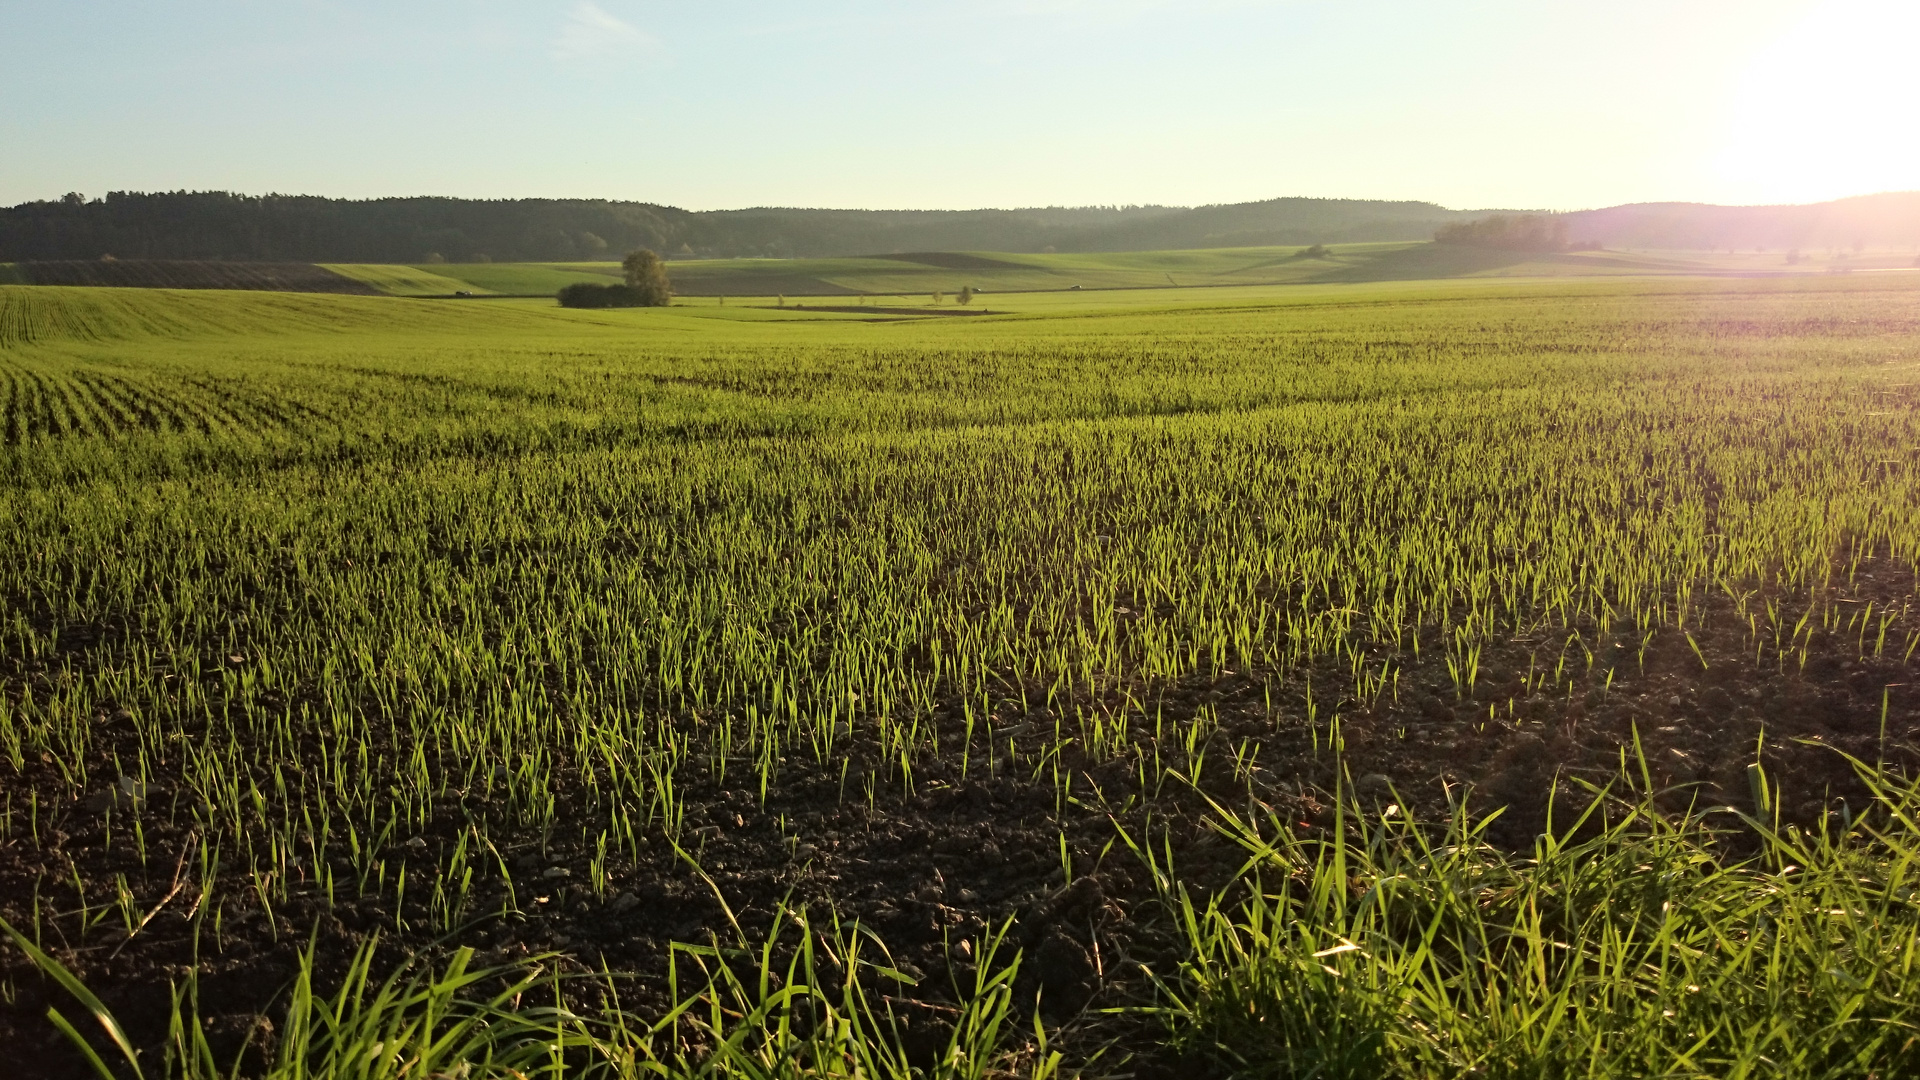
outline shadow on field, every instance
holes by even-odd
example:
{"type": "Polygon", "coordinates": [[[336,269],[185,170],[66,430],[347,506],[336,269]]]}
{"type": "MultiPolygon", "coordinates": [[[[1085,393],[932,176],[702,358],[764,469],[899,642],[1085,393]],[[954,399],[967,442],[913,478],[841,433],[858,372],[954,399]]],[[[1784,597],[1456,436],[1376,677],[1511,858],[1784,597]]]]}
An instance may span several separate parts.
{"type": "Polygon", "coordinates": [[[1549,261],[1555,258],[1551,255],[1455,245],[1430,243],[1361,257],[1363,261],[1331,269],[1310,279],[1317,282],[1367,282],[1456,277],[1509,268],[1523,263],[1549,261]]]}

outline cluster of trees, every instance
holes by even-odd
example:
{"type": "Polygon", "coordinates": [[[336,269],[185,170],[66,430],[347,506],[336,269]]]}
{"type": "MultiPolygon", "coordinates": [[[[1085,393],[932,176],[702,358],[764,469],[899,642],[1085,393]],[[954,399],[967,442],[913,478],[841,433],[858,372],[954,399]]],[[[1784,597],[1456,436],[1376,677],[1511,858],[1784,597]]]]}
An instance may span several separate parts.
{"type": "Polygon", "coordinates": [[[420,263],[439,257],[451,262],[605,260],[614,252],[642,247],[674,251],[684,241],[686,212],[647,204],[584,200],[476,200],[437,198],[346,200],[286,195],[246,196],[222,192],[114,193],[93,200],[74,193],[62,199],[0,209],[0,261],[97,259],[108,253],[122,259],[193,259],[237,261],[420,263]]]}
{"type": "Polygon", "coordinates": [[[1450,224],[1436,231],[1433,237],[1436,243],[1524,252],[1558,252],[1568,249],[1568,228],[1566,222],[1558,218],[1539,215],[1508,215],[1496,214],[1481,219],[1450,224]]]}
{"type": "Polygon", "coordinates": [[[611,308],[669,306],[672,298],[671,284],[662,259],[653,250],[641,249],[629,253],[622,261],[624,283],[615,285],[600,285],[589,283],[577,283],[562,288],[558,294],[559,304],[572,308],[611,308]]]}

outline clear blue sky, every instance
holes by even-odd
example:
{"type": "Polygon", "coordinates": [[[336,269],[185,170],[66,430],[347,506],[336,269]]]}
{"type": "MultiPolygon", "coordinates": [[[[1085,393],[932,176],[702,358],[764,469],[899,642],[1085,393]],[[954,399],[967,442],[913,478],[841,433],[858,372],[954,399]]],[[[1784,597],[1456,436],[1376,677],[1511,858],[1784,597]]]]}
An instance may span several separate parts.
{"type": "Polygon", "coordinates": [[[0,203],[110,190],[219,189],[338,195],[580,196],[637,199],[697,208],[750,206],[935,207],[1228,202],[1291,195],[1430,199],[1450,206],[1572,208],[1642,200],[1801,201],[1920,186],[1920,0],[983,0],[938,3],[591,0],[202,0],[0,1],[0,203]]]}

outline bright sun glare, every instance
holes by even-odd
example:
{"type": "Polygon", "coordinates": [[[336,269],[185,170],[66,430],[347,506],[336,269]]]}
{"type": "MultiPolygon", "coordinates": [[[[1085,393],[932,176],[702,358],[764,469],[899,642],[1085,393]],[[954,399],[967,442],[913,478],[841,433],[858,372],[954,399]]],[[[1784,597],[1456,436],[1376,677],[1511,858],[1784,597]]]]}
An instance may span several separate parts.
{"type": "Polygon", "coordinates": [[[1718,162],[1722,177],[1747,199],[1770,202],[1812,201],[1875,191],[1920,189],[1920,76],[1916,76],[1916,51],[1920,51],[1920,4],[1912,0],[1831,0],[1820,4],[1754,57],[1733,102],[1727,140],[1718,162]]]}

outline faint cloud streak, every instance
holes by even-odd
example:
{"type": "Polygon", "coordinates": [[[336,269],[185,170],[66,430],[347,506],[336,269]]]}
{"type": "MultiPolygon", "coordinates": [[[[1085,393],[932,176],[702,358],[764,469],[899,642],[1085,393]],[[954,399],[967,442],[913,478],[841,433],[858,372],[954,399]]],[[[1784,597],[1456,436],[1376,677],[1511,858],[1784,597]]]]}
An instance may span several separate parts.
{"type": "Polygon", "coordinates": [[[658,53],[661,45],[657,39],[606,10],[592,0],[582,0],[572,8],[550,50],[551,58],[563,62],[601,62],[625,59],[647,59],[658,53]]]}

